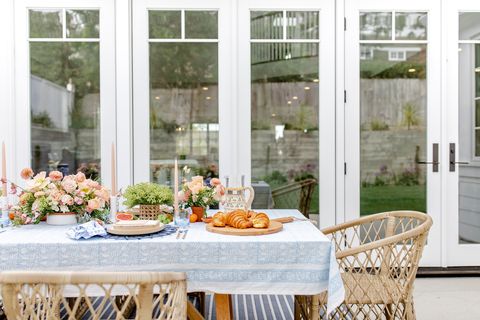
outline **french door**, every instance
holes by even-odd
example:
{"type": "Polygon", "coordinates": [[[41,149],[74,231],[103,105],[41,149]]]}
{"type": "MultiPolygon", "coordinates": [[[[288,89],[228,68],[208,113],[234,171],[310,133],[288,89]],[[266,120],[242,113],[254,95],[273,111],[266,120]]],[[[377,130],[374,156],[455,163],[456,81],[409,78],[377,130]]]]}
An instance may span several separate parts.
{"type": "Polygon", "coordinates": [[[441,265],[441,226],[442,172],[445,168],[442,155],[446,150],[441,143],[441,75],[440,8],[439,1],[419,1],[407,0],[393,3],[386,1],[360,0],[345,0],[346,29],[345,37],[345,219],[349,220],[377,212],[396,210],[418,210],[431,215],[434,221],[422,261],[423,265],[441,265]]]}
{"type": "Polygon", "coordinates": [[[448,26],[445,30],[447,41],[447,78],[446,82],[447,98],[447,116],[445,120],[446,133],[449,151],[444,161],[448,163],[447,167],[446,206],[447,260],[448,266],[478,266],[480,262],[480,4],[475,1],[458,0],[460,1],[446,1],[445,19],[448,26]]]}

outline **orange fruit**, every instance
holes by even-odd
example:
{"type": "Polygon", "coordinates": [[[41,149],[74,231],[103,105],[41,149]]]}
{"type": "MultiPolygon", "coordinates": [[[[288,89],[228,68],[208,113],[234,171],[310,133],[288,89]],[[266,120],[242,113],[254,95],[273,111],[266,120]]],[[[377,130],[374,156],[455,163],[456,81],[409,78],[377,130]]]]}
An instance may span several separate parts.
{"type": "Polygon", "coordinates": [[[133,215],[131,213],[125,212],[120,212],[116,214],[116,219],[119,220],[133,220],[133,215]]]}
{"type": "Polygon", "coordinates": [[[196,214],[191,214],[190,217],[190,223],[193,223],[197,221],[198,217],[196,214]]]}
{"type": "Polygon", "coordinates": [[[15,214],[12,212],[9,213],[9,218],[10,220],[14,220],[15,218],[15,214]]]}

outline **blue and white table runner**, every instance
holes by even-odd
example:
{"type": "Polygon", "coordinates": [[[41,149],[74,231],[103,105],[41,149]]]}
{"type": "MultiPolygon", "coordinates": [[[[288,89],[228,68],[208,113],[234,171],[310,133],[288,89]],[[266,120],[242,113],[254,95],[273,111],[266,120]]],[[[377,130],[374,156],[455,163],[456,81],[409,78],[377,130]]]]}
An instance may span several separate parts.
{"type": "MultiPolygon", "coordinates": [[[[284,229],[278,233],[259,236],[229,236],[207,232],[203,223],[192,224],[185,240],[177,240],[174,234],[163,237],[134,240],[122,240],[95,238],[84,241],[71,240],[65,234],[69,226],[50,226],[45,224],[24,226],[0,233],[0,270],[40,270],[151,271],[181,271],[187,273],[188,291],[201,291],[234,294],[270,294],[293,295],[312,295],[328,290],[328,312],[340,305],[344,298],[344,290],[332,242],[308,221],[297,221],[283,225],[284,229]]],[[[264,210],[272,218],[289,216],[304,217],[297,210],[264,210]]]]}

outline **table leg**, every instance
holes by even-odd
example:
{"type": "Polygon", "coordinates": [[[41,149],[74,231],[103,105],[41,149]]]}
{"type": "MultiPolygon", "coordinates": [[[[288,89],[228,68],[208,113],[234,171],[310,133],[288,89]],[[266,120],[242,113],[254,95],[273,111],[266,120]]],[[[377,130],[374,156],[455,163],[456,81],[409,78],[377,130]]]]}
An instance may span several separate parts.
{"type": "Polygon", "coordinates": [[[230,295],[228,294],[215,294],[216,312],[216,319],[219,320],[233,320],[233,315],[232,300],[230,295]]]}

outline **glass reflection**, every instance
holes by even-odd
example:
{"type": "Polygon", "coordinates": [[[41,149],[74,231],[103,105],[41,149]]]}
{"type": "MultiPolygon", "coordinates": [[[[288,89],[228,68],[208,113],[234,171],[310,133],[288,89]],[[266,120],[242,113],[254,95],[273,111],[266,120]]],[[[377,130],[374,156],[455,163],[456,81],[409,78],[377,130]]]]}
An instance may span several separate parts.
{"type": "Polygon", "coordinates": [[[427,40],[427,13],[423,12],[411,12],[405,13],[397,12],[395,15],[395,40],[427,40]]]}
{"type": "Polygon", "coordinates": [[[360,12],[360,40],[392,40],[392,12],[360,12]]]}

